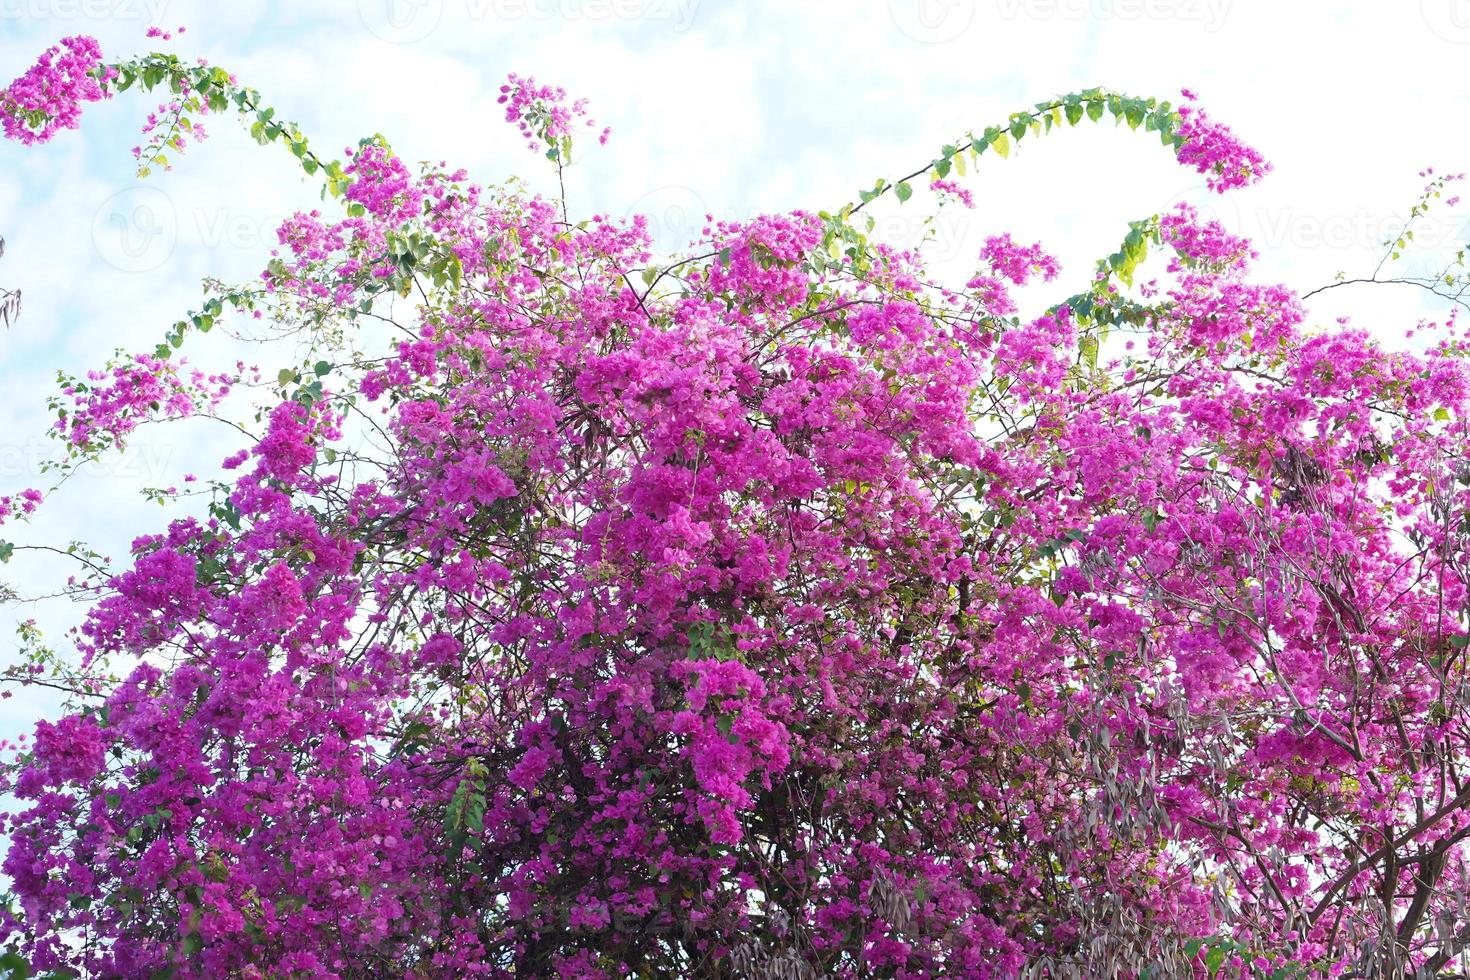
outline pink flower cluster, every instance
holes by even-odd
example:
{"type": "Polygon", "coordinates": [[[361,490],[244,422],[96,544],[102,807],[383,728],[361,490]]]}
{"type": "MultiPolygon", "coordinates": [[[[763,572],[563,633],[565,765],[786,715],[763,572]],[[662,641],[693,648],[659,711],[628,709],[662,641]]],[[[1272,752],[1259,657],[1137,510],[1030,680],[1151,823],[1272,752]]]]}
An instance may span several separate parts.
{"type": "Polygon", "coordinates": [[[345,192],[346,199],[361,205],[371,214],[390,225],[400,224],[419,214],[424,195],[405,165],[385,147],[377,143],[369,143],[351,155],[351,163],[345,172],[356,178],[345,192]]]}
{"type": "MultiPolygon", "coordinates": [[[[499,103],[505,105],[505,120],[518,126],[530,149],[539,151],[545,149],[561,154],[565,152],[574,134],[574,124],[580,119],[585,127],[595,127],[595,121],[587,117],[586,98],[567,102],[567,93],[563,88],[536,84],[535,79],[511,73],[500,87],[499,103]]],[[[598,136],[599,144],[606,144],[610,134],[610,127],[605,127],[598,136]]]]}
{"type": "MultiPolygon", "coordinates": [[[[1206,263],[1219,268],[1231,268],[1242,270],[1257,256],[1249,241],[1228,231],[1218,221],[1199,222],[1197,211],[1189,204],[1181,203],[1160,218],[1159,227],[1161,239],[1172,247],[1181,259],[1187,262],[1206,263]]],[[[1177,264],[1170,271],[1179,271],[1177,264]]]]}
{"type": "MultiPolygon", "coordinates": [[[[146,117],[141,133],[145,138],[144,142],[132,148],[133,157],[143,166],[151,167],[158,161],[158,157],[166,152],[182,153],[192,139],[196,142],[204,140],[208,134],[203,123],[190,119],[187,127],[181,124],[186,112],[185,103],[181,100],[189,96],[186,88],[179,98],[162,103],[146,117]]],[[[203,114],[208,112],[207,105],[201,104],[196,111],[203,114]]],[[[164,170],[172,170],[172,162],[164,162],[164,170]]]]}
{"type": "Polygon", "coordinates": [[[86,380],[64,380],[60,398],[52,401],[58,415],[55,430],[76,451],[91,452],[121,444],[138,425],[157,418],[182,418],[216,406],[229,392],[236,379],[229,375],[193,371],[181,378],[178,365],[156,356],[140,354],[105,371],[89,371],[86,380]]]}
{"type": "Polygon", "coordinates": [[[1039,243],[1023,247],[1014,241],[1008,232],[1000,235],[987,237],[979,255],[994,273],[1017,285],[1024,285],[1034,276],[1038,275],[1046,282],[1053,280],[1059,272],[1059,265],[1055,259],[1043,251],[1039,243]]]}
{"type": "Polygon", "coordinates": [[[954,181],[945,179],[939,179],[931,182],[930,189],[943,196],[952,197],[961,202],[964,207],[971,209],[975,208],[975,203],[972,192],[967,188],[954,181]]]}
{"type": "Polygon", "coordinates": [[[23,490],[13,495],[0,495],[0,525],[17,517],[24,517],[32,514],[43,499],[43,494],[38,490],[32,488],[23,490]]]}
{"type": "Polygon", "coordinates": [[[87,36],[72,36],[63,39],[40,56],[35,64],[0,93],[0,125],[6,138],[28,145],[49,141],[60,129],[77,129],[83,103],[97,101],[109,95],[105,83],[113,71],[102,66],[100,47],[95,39],[87,36]]]}
{"type": "Polygon", "coordinates": [[[105,736],[92,718],[80,715],[70,715],[53,724],[43,720],[37,723],[32,752],[32,765],[26,771],[16,790],[22,794],[44,785],[86,784],[103,770],[106,744],[105,736]]]}
{"type": "Polygon", "coordinates": [[[1206,184],[1219,193],[1254,183],[1270,172],[1271,166],[1259,152],[1241,141],[1227,126],[1217,123],[1193,103],[1193,95],[1185,90],[1186,103],[1177,109],[1182,121],[1176,135],[1183,141],[1177,151],[1178,160],[1206,175],[1206,184]]]}

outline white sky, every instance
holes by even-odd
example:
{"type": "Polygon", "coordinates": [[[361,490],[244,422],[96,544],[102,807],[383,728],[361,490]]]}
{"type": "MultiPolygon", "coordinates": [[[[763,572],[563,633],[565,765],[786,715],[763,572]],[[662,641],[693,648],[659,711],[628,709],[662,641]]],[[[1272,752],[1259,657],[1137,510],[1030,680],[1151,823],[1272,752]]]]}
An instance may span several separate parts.
{"type": "MultiPolygon", "coordinates": [[[[1114,249],[1127,224],[1188,197],[1259,243],[1263,273],[1303,289],[1373,269],[1378,244],[1418,195],[1420,169],[1469,170],[1470,0],[1367,0],[1329,4],[1267,0],[785,0],[232,0],[0,0],[0,82],[24,71],[41,49],[67,33],[96,34],[110,58],[144,50],[148,25],[189,27],[173,49],[231,69],[330,152],[382,131],[406,160],[443,159],[488,182],[517,172],[549,192],[544,165],[503,120],[494,99],[503,76],[513,70],[591,98],[592,115],[614,129],[608,147],[585,146],[568,187],[575,212],[649,213],[663,247],[673,251],[709,210],[721,217],[838,205],[878,178],[912,171],[952,138],[1058,93],[1095,85],[1176,100],[1181,85],[1197,90],[1205,107],[1264,152],[1277,170],[1257,188],[1216,200],[1149,135],[1101,126],[1023,142],[1006,162],[989,155],[967,181],[980,207],[942,215],[934,265],[963,276],[984,236],[1002,231],[1047,245],[1065,264],[1056,299],[1082,288],[1095,258],[1114,249]]],[[[180,312],[198,303],[202,275],[242,281],[262,268],[279,218],[316,197],[280,147],[258,148],[227,118],[214,120],[211,139],[141,186],[133,177],[129,149],[152,102],[128,93],[89,109],[82,128],[39,148],[0,144],[1,285],[24,290],[25,311],[0,344],[0,494],[43,483],[35,465],[48,449],[44,403],[57,368],[80,374],[118,347],[149,351],[180,312]]],[[[6,528],[0,536],[30,542],[84,538],[120,560],[132,536],[161,528],[170,514],[139,499],[136,487],[177,484],[185,471],[207,476],[237,444],[216,424],[189,422],[153,428],[128,455],[69,483],[30,527],[6,528]]],[[[1329,292],[1312,311],[1322,322],[1344,313],[1393,337],[1435,309],[1408,287],[1329,292]]],[[[0,611],[0,665],[13,658],[9,623],[33,614],[58,644],[78,610],[48,603],[0,611]]],[[[48,591],[71,569],[20,555],[0,573],[28,593],[48,591]]],[[[1449,249],[1470,239],[1470,208],[1464,205],[1427,223],[1419,241],[1449,249]]],[[[26,729],[50,701],[26,691],[0,704],[0,739],[26,729]]],[[[921,195],[903,211],[878,211],[890,240],[913,236],[921,195]]],[[[219,344],[195,353],[201,365],[230,354],[219,344]]],[[[263,353],[252,359],[273,367],[286,358],[263,353]]]]}

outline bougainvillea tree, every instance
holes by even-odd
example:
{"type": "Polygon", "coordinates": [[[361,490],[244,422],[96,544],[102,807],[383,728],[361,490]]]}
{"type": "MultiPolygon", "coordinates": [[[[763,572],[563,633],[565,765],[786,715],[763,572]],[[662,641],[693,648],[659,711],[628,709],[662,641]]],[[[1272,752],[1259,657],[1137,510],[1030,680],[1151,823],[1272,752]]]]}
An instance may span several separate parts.
{"type": "MultiPolygon", "coordinates": [[[[1153,137],[1222,194],[1265,175],[1266,161],[1199,109],[1093,89],[1046,102],[958,140],[909,177],[880,181],[843,208],[710,223],[688,255],[654,262],[646,222],[571,215],[566,202],[402,162],[380,136],[331,161],[225,70],[159,54],[109,64],[89,39],[68,38],[0,94],[6,136],[32,144],[76,125],[82,105],[132,87],[166,93],[137,153],[142,170],[167,168],[206,116],[240,114],[258,143],[284,145],[322,186],[323,208],[288,218],[258,282],[220,285],[151,350],[64,382],[55,399],[58,472],[122,447],[138,425],[227,410],[242,384],[266,393],[254,430],[191,515],[136,538],[129,565],[78,581],[92,601],[72,657],[36,658],[20,679],[71,690],[70,712],[40,723],[8,769],[6,962],[59,977],[1259,977],[1452,975],[1470,938],[1470,701],[1466,688],[1470,375],[1452,314],[1415,353],[1343,325],[1313,327],[1292,289],[1251,278],[1251,244],[1183,206],[1133,222],[1117,251],[1066,290],[1056,261],[1022,236],[989,238],[966,282],[932,283],[917,254],[874,239],[868,203],[926,186],[962,208],[968,169],[1056,128],[1114,120],[1153,137]],[[280,373],[194,372],[178,356],[195,335],[258,319],[290,336],[280,373]],[[1021,315],[1012,294],[1024,284],[1057,289],[1053,306],[1021,315]]],[[[507,119],[558,169],[569,165],[588,110],[553,88],[513,75],[503,91],[507,119]]],[[[16,487],[0,513],[15,525],[45,496],[16,487]]],[[[1458,263],[1427,285],[1450,294],[1462,280],[1458,263]]]]}

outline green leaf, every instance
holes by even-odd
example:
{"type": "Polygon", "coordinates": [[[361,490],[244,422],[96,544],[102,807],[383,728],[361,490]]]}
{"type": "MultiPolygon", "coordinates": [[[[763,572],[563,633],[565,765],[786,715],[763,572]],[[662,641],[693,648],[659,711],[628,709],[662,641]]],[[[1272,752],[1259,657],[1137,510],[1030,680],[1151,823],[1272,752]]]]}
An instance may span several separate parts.
{"type": "Polygon", "coordinates": [[[1003,158],[1007,158],[1009,153],[1009,141],[1005,134],[1002,133],[995,136],[992,143],[997,153],[1003,158]]]}
{"type": "Polygon", "coordinates": [[[13,950],[7,950],[0,958],[0,970],[4,970],[4,976],[9,980],[29,980],[31,973],[28,961],[17,952],[13,950]]]}
{"type": "Polygon", "coordinates": [[[909,200],[913,192],[911,185],[906,181],[901,181],[895,185],[894,190],[900,202],[905,202],[909,200]]]}
{"type": "Polygon", "coordinates": [[[476,791],[472,793],[466,808],[466,826],[469,831],[478,834],[484,830],[484,818],[487,802],[484,792],[476,791]]]}
{"type": "Polygon", "coordinates": [[[468,779],[461,780],[452,796],[446,811],[444,822],[444,829],[451,833],[459,831],[462,827],[465,808],[469,799],[470,783],[468,779]]]}
{"type": "Polygon", "coordinates": [[[14,547],[13,543],[6,541],[0,540],[0,563],[7,563],[13,555],[14,547]]]}
{"type": "Polygon", "coordinates": [[[1099,100],[1093,100],[1088,103],[1086,109],[1086,113],[1090,120],[1097,121],[1101,118],[1105,110],[1105,105],[1103,101],[1099,100]]]}
{"type": "Polygon", "coordinates": [[[1099,346],[1097,338],[1089,334],[1081,338],[1079,342],[1079,360],[1091,370],[1096,370],[1098,357],[1099,346]]]}

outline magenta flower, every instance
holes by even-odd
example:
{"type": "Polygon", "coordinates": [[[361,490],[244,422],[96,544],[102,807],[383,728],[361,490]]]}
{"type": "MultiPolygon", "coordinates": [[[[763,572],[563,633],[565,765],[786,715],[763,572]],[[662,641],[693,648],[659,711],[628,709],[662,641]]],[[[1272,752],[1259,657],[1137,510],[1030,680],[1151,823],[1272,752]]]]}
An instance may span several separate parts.
{"type": "Polygon", "coordinates": [[[0,93],[0,124],[6,138],[28,145],[49,141],[60,129],[77,129],[83,103],[97,101],[110,95],[104,84],[112,72],[102,68],[100,47],[94,38],[79,35],[65,38],[42,54],[35,64],[0,93]]]}

